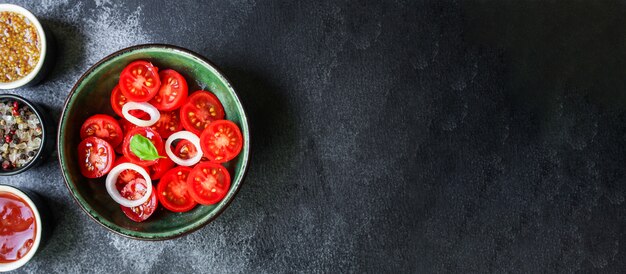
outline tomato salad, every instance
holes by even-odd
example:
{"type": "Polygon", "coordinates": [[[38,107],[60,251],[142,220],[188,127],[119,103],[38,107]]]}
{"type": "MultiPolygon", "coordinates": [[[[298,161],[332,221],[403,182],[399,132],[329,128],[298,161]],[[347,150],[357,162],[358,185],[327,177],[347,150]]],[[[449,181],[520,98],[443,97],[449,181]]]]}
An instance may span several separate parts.
{"type": "Polygon", "coordinates": [[[229,172],[222,164],[234,159],[241,151],[243,139],[239,126],[225,119],[224,109],[217,96],[208,91],[201,90],[189,92],[186,79],[174,69],[160,70],[150,62],[139,60],[128,64],[121,73],[118,85],[111,92],[111,108],[121,119],[104,114],[97,114],[88,118],[81,127],[80,136],[82,140],[78,147],[78,152],[81,174],[88,178],[98,178],[106,176],[106,189],[113,200],[120,204],[121,209],[132,221],[141,222],[152,216],[159,204],[173,212],[187,212],[198,205],[211,205],[220,202],[226,195],[230,187],[231,179],[229,172]]]}

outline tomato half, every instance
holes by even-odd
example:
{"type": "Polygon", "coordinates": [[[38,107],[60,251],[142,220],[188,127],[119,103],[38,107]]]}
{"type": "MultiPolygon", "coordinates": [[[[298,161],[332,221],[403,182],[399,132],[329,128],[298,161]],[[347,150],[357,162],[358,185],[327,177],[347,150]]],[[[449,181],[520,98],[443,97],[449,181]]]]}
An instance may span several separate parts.
{"type": "Polygon", "coordinates": [[[131,151],[130,146],[130,141],[134,135],[139,134],[146,138],[150,140],[157,150],[159,155],[165,155],[164,148],[164,144],[162,139],[158,133],[152,129],[147,127],[136,127],[125,134],[122,150],[124,155],[133,163],[145,167],[156,164],[158,159],[156,160],[145,160],[140,158],[131,151]]]}
{"type": "Polygon", "coordinates": [[[181,131],[182,127],[179,117],[180,113],[179,111],[171,111],[165,112],[161,111],[159,120],[155,124],[150,127],[158,132],[162,138],[167,139],[171,135],[176,132],[181,131]]]}
{"type": "Polygon", "coordinates": [[[167,158],[160,158],[162,159],[158,159],[156,163],[147,167],[149,173],[152,180],[157,180],[161,178],[164,174],[175,166],[175,164],[171,159],[167,158]]]}
{"type": "Polygon", "coordinates": [[[231,180],[228,171],[220,164],[208,162],[204,162],[196,165],[189,174],[187,181],[189,194],[196,202],[205,205],[210,205],[215,204],[222,200],[226,195],[230,187],[231,180]]]}
{"type": "Polygon", "coordinates": [[[122,129],[124,134],[124,136],[131,130],[137,127],[136,125],[135,125],[123,118],[122,118],[118,120],[118,122],[122,129]]]}
{"type": "MultiPolygon", "coordinates": [[[[136,207],[126,207],[119,205],[125,215],[130,219],[136,222],[141,222],[145,220],[151,216],[155,211],[158,205],[158,200],[156,196],[155,190],[153,190],[148,201],[141,205],[136,207]]],[[[146,190],[146,181],[143,179],[135,179],[126,184],[119,193],[126,199],[135,200],[141,198],[145,194],[146,190]]]]}
{"type": "Polygon", "coordinates": [[[120,144],[114,148],[114,152],[119,155],[122,155],[123,157],[123,144],[124,143],[120,144]]]}
{"type": "MultiPolygon", "coordinates": [[[[122,112],[122,108],[128,101],[128,99],[122,94],[120,90],[119,85],[116,85],[112,92],[111,97],[111,104],[112,108],[117,115],[121,117],[124,117],[122,112]]],[[[138,118],[143,118],[149,115],[145,112],[141,110],[130,110],[129,113],[130,114],[138,118]]]]}
{"type": "MultiPolygon", "coordinates": [[[[134,180],[139,179],[144,179],[142,175],[135,171],[130,169],[126,169],[121,172],[118,177],[116,183],[116,188],[120,191],[129,183],[134,180]]],[[[114,167],[120,164],[125,163],[130,163],[130,160],[125,156],[121,156],[119,157],[118,157],[113,166],[114,167]]],[[[141,167],[143,168],[148,172],[150,171],[145,167],[141,167]]]]}
{"type": "Polygon", "coordinates": [[[197,204],[190,196],[187,189],[187,178],[192,168],[180,166],[168,171],[161,179],[157,187],[157,197],[162,205],[167,209],[174,212],[185,212],[194,208],[197,204]]]}
{"type": "Polygon", "coordinates": [[[138,102],[146,102],[153,98],[159,90],[161,83],[158,74],[158,68],[154,66],[150,63],[145,61],[134,61],[125,67],[120,74],[119,84],[120,90],[122,93],[128,100],[138,102]]]}
{"type": "MultiPolygon", "coordinates": [[[[118,121],[119,124],[122,129],[125,137],[126,133],[133,129],[137,127],[137,126],[131,123],[125,119],[124,118],[120,118],[118,121]]],[[[115,148],[115,152],[118,154],[123,154],[123,142],[116,146],[115,148]]]]}
{"type": "Polygon", "coordinates": [[[197,149],[189,140],[183,139],[177,143],[175,148],[173,151],[174,154],[180,158],[185,160],[193,157],[198,153],[197,149]]]}
{"type": "Polygon", "coordinates": [[[205,129],[200,137],[201,147],[206,157],[213,162],[221,163],[229,161],[237,156],[242,149],[243,139],[241,132],[238,126],[232,122],[227,120],[219,120],[212,123],[205,129]]]}
{"type": "Polygon", "coordinates": [[[185,104],[181,108],[180,118],[184,128],[198,135],[213,121],[224,119],[225,113],[222,105],[217,97],[211,92],[201,90],[195,92],[190,96],[185,104]]]}
{"type": "Polygon", "coordinates": [[[82,140],[88,137],[94,136],[104,140],[108,142],[111,146],[115,147],[121,143],[123,139],[123,133],[121,128],[118,122],[112,117],[107,115],[101,114],[97,114],[88,118],[83,124],[80,131],[80,136],[82,140]]]}
{"type": "Polygon", "coordinates": [[[159,90],[155,96],[150,101],[151,104],[158,109],[164,111],[170,111],[178,108],[186,101],[188,94],[188,88],[187,83],[184,77],[176,71],[171,69],[160,71],[159,74],[161,85],[159,90]]]}
{"type": "Polygon", "coordinates": [[[108,173],[111,169],[115,160],[115,154],[111,145],[104,140],[96,137],[88,137],[81,141],[81,142],[78,146],[78,155],[81,173],[88,178],[96,178],[101,177],[108,173]]]}

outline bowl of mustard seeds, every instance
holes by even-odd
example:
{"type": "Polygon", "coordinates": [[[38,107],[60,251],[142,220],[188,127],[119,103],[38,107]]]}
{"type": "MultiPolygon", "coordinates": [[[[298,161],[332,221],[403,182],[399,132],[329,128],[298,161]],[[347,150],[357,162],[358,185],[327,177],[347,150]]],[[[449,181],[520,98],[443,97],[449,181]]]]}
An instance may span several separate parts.
{"type": "Polygon", "coordinates": [[[48,69],[50,61],[48,57],[50,36],[47,37],[43,27],[35,16],[27,10],[19,6],[10,4],[0,4],[0,89],[13,89],[27,85],[35,84],[41,80],[48,69]]]}

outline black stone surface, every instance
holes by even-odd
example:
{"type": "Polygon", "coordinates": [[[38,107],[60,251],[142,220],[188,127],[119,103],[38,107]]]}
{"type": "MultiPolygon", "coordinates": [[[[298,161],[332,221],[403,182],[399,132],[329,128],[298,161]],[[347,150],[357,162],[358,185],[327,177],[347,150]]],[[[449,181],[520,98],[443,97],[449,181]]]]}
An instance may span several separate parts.
{"type": "Polygon", "coordinates": [[[197,51],[221,66],[240,94],[252,121],[252,156],[249,175],[231,207],[213,223],[189,236],[165,242],[140,242],[113,235],[88,218],[73,201],[63,183],[56,159],[17,177],[0,178],[0,182],[30,188],[48,198],[58,224],[50,241],[21,272],[65,273],[208,272],[512,272],[533,273],[558,272],[620,272],[626,269],[624,168],[626,133],[626,3],[614,1],[503,1],[257,1],[253,0],[180,2],[112,1],[62,1],[16,1],[34,12],[57,37],[60,55],[55,71],[39,86],[11,91],[47,105],[58,119],[64,100],[75,81],[92,64],[117,49],[145,42],[171,43],[197,51]]]}

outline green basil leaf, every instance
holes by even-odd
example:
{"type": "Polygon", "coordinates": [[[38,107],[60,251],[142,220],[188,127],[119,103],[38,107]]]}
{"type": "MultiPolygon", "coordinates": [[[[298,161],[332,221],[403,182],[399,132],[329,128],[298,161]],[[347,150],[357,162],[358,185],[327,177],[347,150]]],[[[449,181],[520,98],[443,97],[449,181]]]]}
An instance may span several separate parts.
{"type": "Polygon", "coordinates": [[[136,134],[131,138],[130,143],[130,148],[131,152],[135,154],[138,157],[143,160],[150,161],[165,157],[158,155],[157,149],[151,141],[147,138],[139,134],[136,134]]]}

